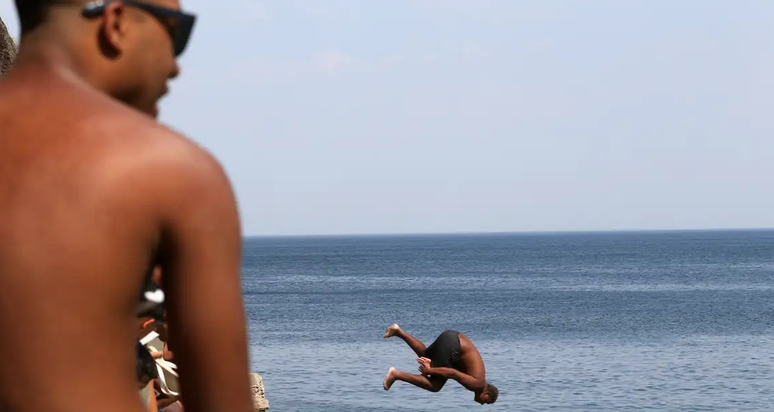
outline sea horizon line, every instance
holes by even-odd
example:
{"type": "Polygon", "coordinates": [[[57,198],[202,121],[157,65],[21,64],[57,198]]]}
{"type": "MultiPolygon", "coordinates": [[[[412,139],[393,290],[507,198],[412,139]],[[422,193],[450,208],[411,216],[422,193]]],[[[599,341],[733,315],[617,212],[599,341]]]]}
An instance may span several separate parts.
{"type": "Polygon", "coordinates": [[[328,233],[288,234],[252,234],[243,236],[245,240],[258,239],[303,238],[346,238],[369,237],[430,237],[453,236],[515,236],[576,235],[632,234],[707,233],[738,232],[761,232],[774,231],[774,228],[766,227],[730,227],[728,228],[699,228],[669,229],[638,229],[558,230],[510,231],[460,231],[438,232],[384,232],[328,233]]]}

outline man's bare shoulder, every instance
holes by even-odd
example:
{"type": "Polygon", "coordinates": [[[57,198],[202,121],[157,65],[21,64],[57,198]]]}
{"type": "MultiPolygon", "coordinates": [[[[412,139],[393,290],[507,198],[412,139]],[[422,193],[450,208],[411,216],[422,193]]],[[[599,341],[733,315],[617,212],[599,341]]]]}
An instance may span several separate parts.
{"type": "MultiPolygon", "coordinates": [[[[235,205],[235,198],[231,183],[224,168],[211,152],[187,136],[167,126],[153,122],[144,126],[143,139],[147,144],[142,155],[141,164],[136,164],[132,169],[141,170],[145,190],[159,200],[158,206],[164,220],[173,219],[184,219],[188,211],[194,214],[198,210],[214,207],[218,209],[233,209],[235,205]]],[[[127,175],[131,180],[137,176],[127,175]]]]}
{"type": "Polygon", "coordinates": [[[478,358],[476,359],[481,359],[481,356],[478,350],[471,340],[466,336],[461,333],[459,334],[462,356],[468,358],[472,360],[478,358]]]}
{"type": "Polygon", "coordinates": [[[168,177],[175,179],[176,186],[188,182],[206,184],[222,184],[227,180],[225,171],[220,163],[211,152],[187,136],[167,126],[157,123],[148,130],[148,136],[156,141],[152,144],[155,154],[148,160],[151,165],[162,169],[168,177]]]}
{"type": "Polygon", "coordinates": [[[197,204],[201,205],[205,199],[230,204],[234,197],[230,182],[222,165],[208,150],[184,134],[122,104],[105,105],[110,112],[103,116],[108,119],[114,119],[100,135],[114,136],[114,146],[111,155],[116,161],[103,163],[107,167],[122,173],[122,179],[128,179],[140,184],[145,191],[159,200],[158,208],[178,215],[184,208],[189,209],[197,204]],[[126,168],[116,167],[118,162],[125,162],[126,168]]]}
{"type": "Polygon", "coordinates": [[[475,349],[475,346],[469,338],[465,335],[463,333],[459,333],[459,336],[461,345],[467,348],[471,348],[475,349]]]}
{"type": "MultiPolygon", "coordinates": [[[[114,101],[113,104],[102,105],[100,109],[102,121],[88,126],[90,132],[100,139],[108,139],[110,150],[106,155],[117,160],[123,159],[129,162],[129,167],[135,171],[139,169],[153,176],[154,180],[175,179],[177,183],[184,183],[191,178],[197,180],[207,177],[224,177],[225,173],[220,163],[209,151],[189,137],[178,131],[157,121],[157,120],[114,101]]],[[[105,162],[115,169],[119,169],[115,162],[105,162]]]]}
{"type": "Polygon", "coordinates": [[[21,81],[0,83],[0,90],[6,93],[0,97],[0,125],[4,125],[5,135],[0,138],[25,149],[50,163],[70,162],[81,172],[73,177],[90,184],[101,192],[125,201],[122,192],[139,191],[160,199],[194,196],[198,193],[225,186],[230,190],[230,185],[222,167],[212,154],[190,138],[146,115],[101,93],[81,85],[49,78],[40,81],[44,84],[33,84],[21,81]]]}
{"type": "Polygon", "coordinates": [[[58,138],[67,135],[82,141],[86,145],[80,145],[108,157],[131,154],[138,163],[148,161],[159,160],[156,155],[163,155],[165,161],[188,161],[200,166],[207,165],[212,166],[214,159],[206,150],[182,134],[160,123],[155,119],[100,92],[80,84],[50,78],[41,80],[41,84],[30,84],[24,81],[0,80],[0,118],[14,118],[18,131],[24,133],[29,126],[33,126],[45,135],[49,132],[58,138]]]}

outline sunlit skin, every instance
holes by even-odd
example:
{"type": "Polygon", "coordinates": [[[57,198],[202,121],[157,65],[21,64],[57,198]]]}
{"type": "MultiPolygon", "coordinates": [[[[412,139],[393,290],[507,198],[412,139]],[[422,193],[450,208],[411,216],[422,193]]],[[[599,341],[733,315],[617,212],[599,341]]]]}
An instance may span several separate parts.
{"type": "Polygon", "coordinates": [[[486,381],[486,374],[483,360],[478,350],[468,337],[461,333],[451,335],[459,338],[459,366],[454,369],[446,367],[433,367],[430,358],[425,357],[425,352],[428,348],[425,344],[406,332],[396,323],[387,328],[384,334],[384,338],[398,337],[404,341],[417,355],[418,370],[421,374],[410,374],[406,372],[400,371],[393,367],[389,368],[383,383],[384,389],[389,391],[396,381],[402,381],[432,392],[439,392],[443,387],[447,379],[453,379],[474,394],[473,400],[480,404],[494,403],[497,397],[490,392],[497,389],[486,381]]]}
{"type": "MultiPolygon", "coordinates": [[[[43,21],[34,21],[32,12],[20,10],[22,29],[19,53],[14,66],[0,82],[0,224],[0,319],[6,332],[0,340],[0,350],[12,354],[0,369],[0,403],[4,412],[145,411],[135,374],[138,293],[150,271],[149,261],[162,266],[171,341],[180,376],[182,398],[188,412],[252,412],[245,321],[240,282],[241,226],[232,187],[220,164],[197,144],[156,122],[158,101],[168,89],[167,83],[179,74],[169,28],[143,9],[111,1],[97,16],[83,16],[84,1],[71,0],[49,5],[43,21]]],[[[179,2],[156,0],[156,4],[180,8],[179,2]]]]}

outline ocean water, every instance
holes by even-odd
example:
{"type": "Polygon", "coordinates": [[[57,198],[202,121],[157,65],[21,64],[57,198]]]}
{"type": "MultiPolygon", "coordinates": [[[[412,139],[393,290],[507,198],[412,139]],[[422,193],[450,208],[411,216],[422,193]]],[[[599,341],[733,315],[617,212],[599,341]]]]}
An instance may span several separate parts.
{"type": "Polygon", "coordinates": [[[774,407],[774,231],[561,234],[529,234],[258,238],[246,240],[243,265],[246,306],[250,331],[252,369],[263,375],[271,411],[467,411],[471,410],[508,411],[771,411],[774,407]],[[478,406],[471,393],[452,380],[438,393],[426,392],[399,381],[386,393],[381,386],[388,367],[414,372],[417,366],[413,352],[399,338],[383,339],[384,328],[395,322],[428,344],[444,329],[456,329],[468,335],[483,355],[489,380],[501,389],[497,404],[478,406]]]}

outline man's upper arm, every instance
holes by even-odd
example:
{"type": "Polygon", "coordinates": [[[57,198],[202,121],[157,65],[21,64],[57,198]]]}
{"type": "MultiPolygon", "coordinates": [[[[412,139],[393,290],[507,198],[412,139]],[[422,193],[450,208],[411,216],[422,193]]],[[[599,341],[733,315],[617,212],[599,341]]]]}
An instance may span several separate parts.
{"type": "Polygon", "coordinates": [[[457,371],[456,380],[464,387],[469,390],[473,391],[482,389],[486,386],[486,382],[465,373],[457,371]]]}
{"type": "Polygon", "coordinates": [[[175,356],[180,375],[181,393],[188,412],[209,411],[252,412],[249,384],[248,348],[241,285],[241,228],[235,198],[229,181],[220,165],[209,154],[192,145],[174,156],[160,180],[162,203],[160,246],[159,250],[163,285],[166,293],[171,347],[175,348],[175,356]]]}

